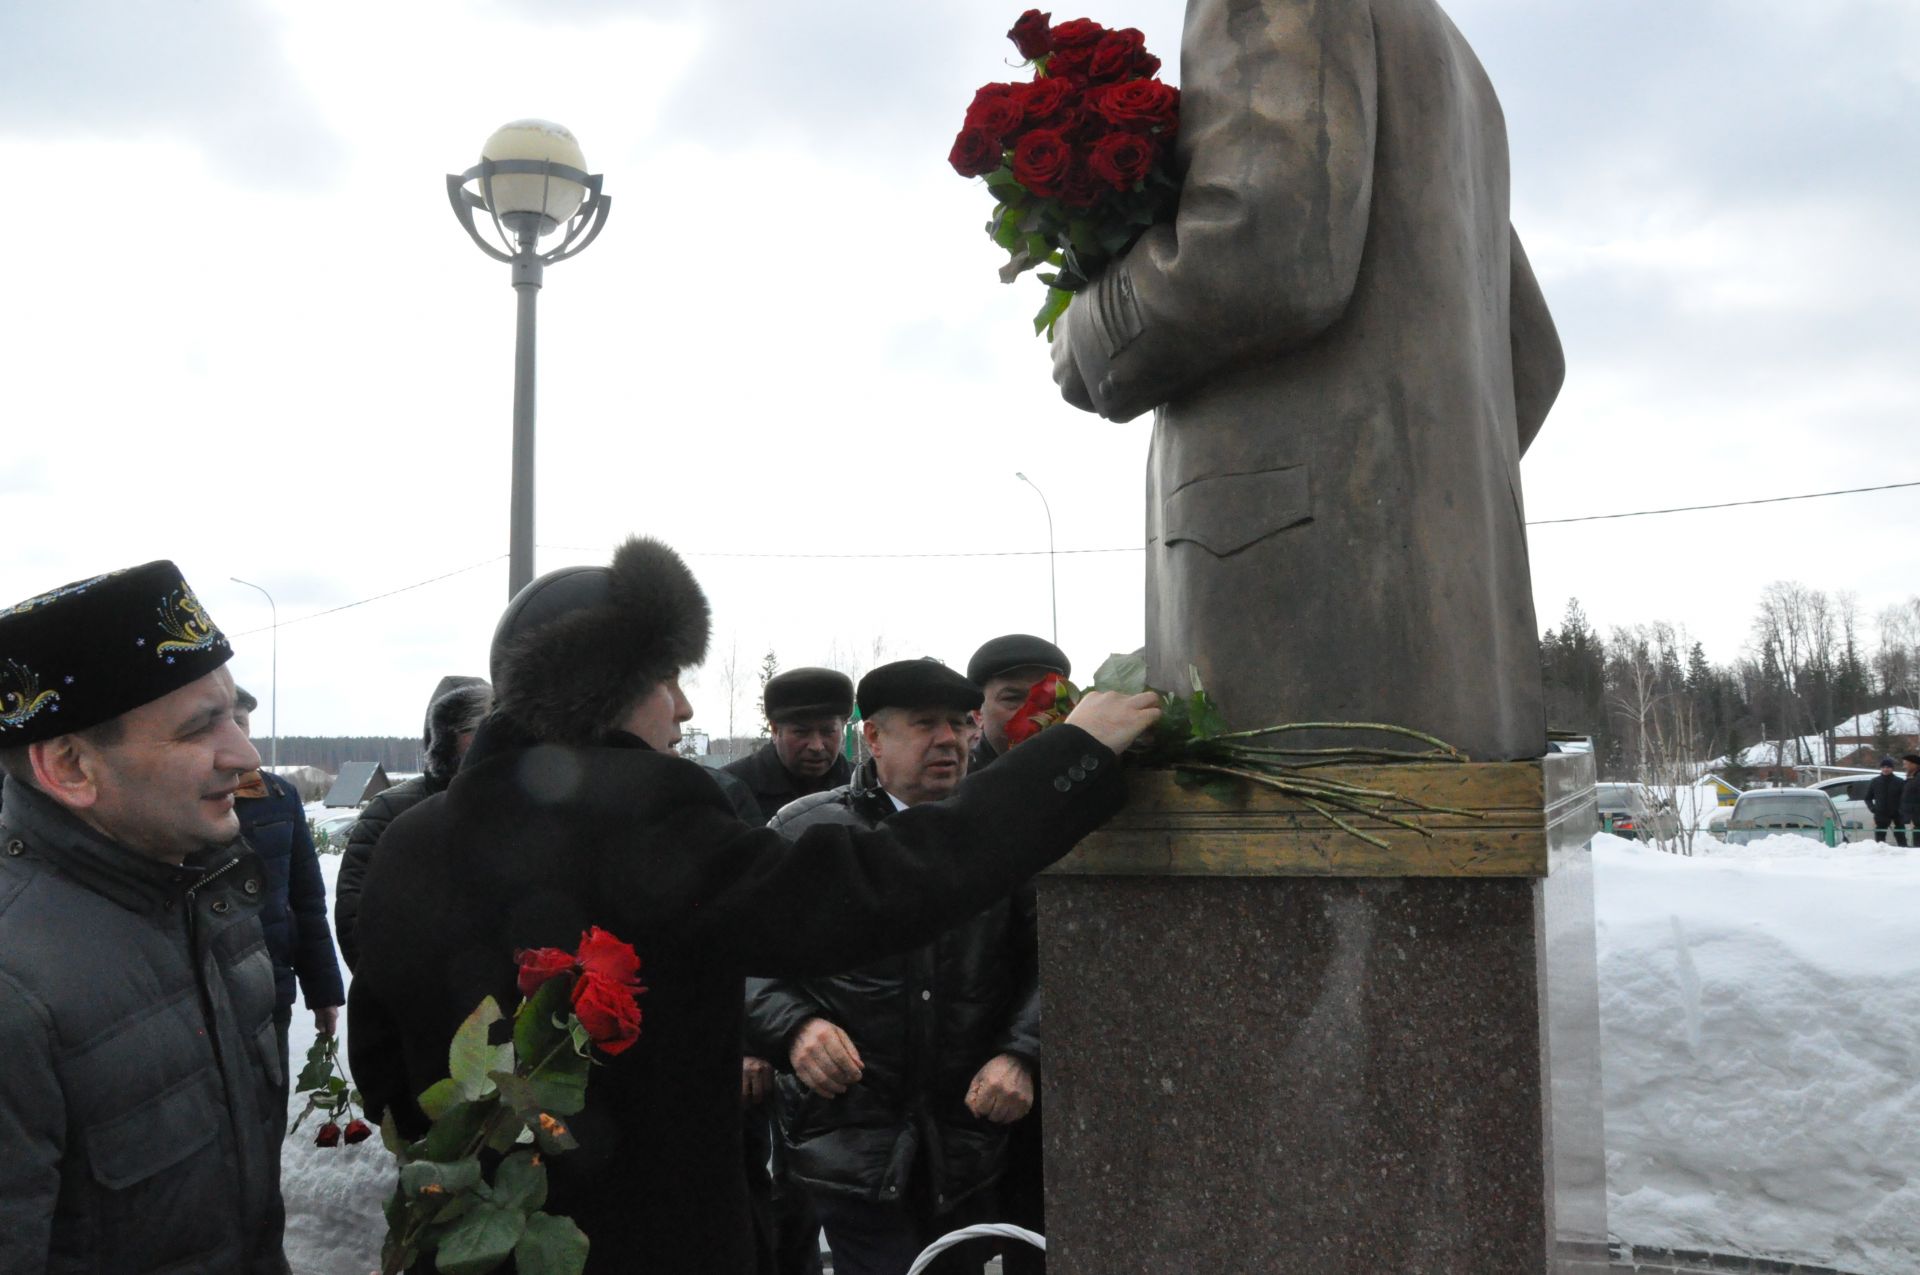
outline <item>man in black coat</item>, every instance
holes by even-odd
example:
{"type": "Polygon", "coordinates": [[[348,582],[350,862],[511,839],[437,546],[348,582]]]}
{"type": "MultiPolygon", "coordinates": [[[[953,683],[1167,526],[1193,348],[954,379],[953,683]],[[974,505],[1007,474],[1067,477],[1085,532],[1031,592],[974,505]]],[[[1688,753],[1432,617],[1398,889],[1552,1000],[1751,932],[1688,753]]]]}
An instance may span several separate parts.
{"type": "Polygon", "coordinates": [[[1898,804],[1898,821],[1914,829],[1920,829],[1920,782],[1915,781],[1920,778],[1920,753],[1908,753],[1903,755],[1903,766],[1905,774],[1898,804]]]}
{"type": "MultiPolygon", "coordinates": [[[[998,1220],[991,1191],[1005,1169],[1008,1127],[1031,1110],[1040,1050],[1036,942],[1031,896],[998,901],[922,947],[825,977],[754,980],[749,983],[748,1048],[785,1063],[778,1084],[780,1116],[790,1175],[810,1192],[833,1252],[836,1275],[903,1275],[919,1252],[939,1236],[971,1221],[998,1220]]],[[[932,660],[906,660],[879,667],[862,679],[857,700],[871,756],[849,785],[787,806],[770,825],[790,838],[820,827],[877,828],[898,811],[950,797],[965,776],[981,693],[968,679],[932,660]]],[[[943,1272],[981,1269],[978,1257],[951,1251],[935,1267],[943,1272]]]]}
{"type": "Polygon", "coordinates": [[[1880,760],[1880,773],[1868,785],[1865,796],[1865,803],[1874,817],[1876,842],[1886,842],[1888,828],[1892,827],[1895,844],[1903,847],[1907,846],[1906,820],[1901,811],[1901,803],[1905,780],[1896,772],[1894,759],[1889,755],[1880,760]]]}
{"type": "Polygon", "coordinates": [[[593,1070],[585,1108],[571,1123],[579,1148],[551,1159],[548,1210],[572,1217],[593,1243],[588,1271],[658,1270],[684,1275],[748,1275],[755,1259],[741,1155],[740,1053],[744,975],[793,976],[844,968],[919,944],[1008,893],[1116,811],[1125,793],[1116,756],[1158,716],[1151,697],[1089,696],[1073,717],[946,801],[902,814],[875,830],[813,829],[794,845],[737,819],[707,771],[670,751],[691,712],[677,678],[705,656],[708,604],[687,568],[665,545],[634,539],[617,550],[610,568],[567,568],[536,579],[512,601],[494,637],[495,709],[449,790],[424,802],[391,826],[365,886],[359,929],[363,960],[349,995],[351,1064],[370,1109],[413,1138],[427,1127],[414,1098],[447,1073],[446,1049],[461,1020],[487,995],[516,1004],[514,952],[534,946],[572,946],[594,924],[635,945],[645,963],[645,1022],[637,1044],[593,1070]]]}
{"type": "Polygon", "coordinates": [[[6,795],[0,822],[0,1273],[98,1272],[102,1275],[285,1275],[278,1159],[286,1117],[273,1024],[274,977],[259,923],[266,874],[240,837],[233,795],[260,759],[235,721],[230,646],[171,562],[158,561],[61,587],[0,611],[0,762],[6,795]]]}
{"type": "Polygon", "coordinates": [[[458,769],[478,727],[491,709],[492,689],[483,678],[449,674],[441,679],[429,701],[423,737],[423,773],[389,788],[372,799],[350,829],[335,889],[335,931],[342,956],[351,970],[357,967],[359,949],[354,934],[362,888],[379,841],[388,826],[403,813],[448,785],[458,769]]]}
{"type": "MultiPolygon", "coordinates": [[[[281,1070],[280,1105],[285,1108],[289,1084],[288,1040],[297,985],[321,1035],[334,1035],[346,994],[327,917],[325,884],[302,801],[290,781],[262,768],[247,775],[234,801],[243,836],[260,859],[266,880],[260,921],[274,968],[276,991],[275,1024],[281,1070]]],[[[255,696],[236,686],[235,723],[250,737],[251,712],[258,706],[255,696]]]]}
{"type": "Polygon", "coordinates": [[[783,806],[803,796],[836,788],[848,782],[852,768],[843,753],[845,727],[853,707],[854,691],[851,679],[835,670],[820,668],[797,668],[777,674],[767,682],[763,694],[763,709],[770,728],[771,741],[749,756],[721,768],[743,782],[752,791],[764,821],[772,818],[783,806]]]}
{"type": "MultiPolygon", "coordinates": [[[[852,771],[843,751],[846,724],[855,703],[852,679],[834,669],[807,667],[778,672],[764,687],[762,705],[772,738],[759,750],[722,768],[720,775],[750,790],[762,824],[784,807],[803,796],[836,788],[848,782],[852,771]]],[[[819,1275],[819,1225],[804,1191],[789,1180],[782,1149],[772,1135],[772,1061],[750,1055],[742,1055],[742,1096],[747,1105],[745,1149],[750,1191],[764,1250],[762,1263],[770,1275],[819,1275]]]]}

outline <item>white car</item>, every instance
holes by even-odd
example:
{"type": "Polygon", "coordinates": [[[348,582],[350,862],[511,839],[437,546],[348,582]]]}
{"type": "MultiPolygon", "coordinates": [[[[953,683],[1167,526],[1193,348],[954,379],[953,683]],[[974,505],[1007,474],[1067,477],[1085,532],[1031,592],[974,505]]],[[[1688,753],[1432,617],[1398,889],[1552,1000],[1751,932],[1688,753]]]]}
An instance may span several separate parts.
{"type": "Polygon", "coordinates": [[[1865,802],[1865,796],[1868,785],[1879,773],[1874,771],[1840,776],[1820,781],[1810,786],[1815,790],[1825,792],[1833,801],[1840,814],[1846,837],[1850,841],[1872,840],[1874,824],[1873,817],[1865,802]]]}
{"type": "Polygon", "coordinates": [[[331,808],[312,818],[311,825],[317,847],[336,853],[344,852],[349,831],[359,818],[362,810],[358,807],[331,808]]]}
{"type": "Polygon", "coordinates": [[[1840,814],[1828,793],[1806,788],[1749,789],[1738,798],[1729,818],[1726,840],[1729,845],[1740,845],[1778,835],[1792,835],[1810,838],[1831,846],[1840,839],[1840,814]]]}

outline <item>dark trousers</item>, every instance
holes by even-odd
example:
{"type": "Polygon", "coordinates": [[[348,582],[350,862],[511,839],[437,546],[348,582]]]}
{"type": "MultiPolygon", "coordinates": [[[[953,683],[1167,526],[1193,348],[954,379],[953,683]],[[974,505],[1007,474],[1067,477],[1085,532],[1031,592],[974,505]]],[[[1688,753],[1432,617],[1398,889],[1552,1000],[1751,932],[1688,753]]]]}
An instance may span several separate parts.
{"type": "Polygon", "coordinates": [[[1875,822],[1875,842],[1884,843],[1887,839],[1887,831],[1890,826],[1893,830],[1894,844],[1906,848],[1909,844],[1906,827],[1901,821],[1889,818],[1885,819],[1876,817],[1875,822]]]}
{"type": "MultiPolygon", "coordinates": [[[[832,1254],[834,1275],[904,1275],[922,1251],[940,1237],[970,1224],[993,1219],[992,1191],[984,1191],[950,1212],[936,1217],[907,1205],[875,1203],[822,1194],[814,1196],[815,1208],[832,1254]]],[[[974,1239],[944,1252],[927,1268],[930,1275],[978,1275],[995,1250],[996,1240],[974,1239]]]]}
{"type": "Polygon", "coordinates": [[[293,1007],[289,1005],[277,1009],[274,1018],[274,1022],[279,1051],[281,1081],[278,1089],[279,1111],[283,1113],[283,1122],[287,1117],[287,1111],[290,1094],[289,1047],[289,1035],[293,1007]]]}
{"type": "MultiPolygon", "coordinates": [[[[1038,1100],[1028,1115],[1010,1126],[1007,1169],[998,1186],[1003,1220],[1045,1236],[1042,1119],[1038,1100]]],[[[1017,1240],[1007,1240],[1003,1252],[1003,1268],[1007,1275],[1044,1275],[1046,1268],[1045,1253],[1017,1240]]]]}
{"type": "Polygon", "coordinates": [[[820,1275],[822,1269],[820,1251],[820,1227],[808,1195],[788,1178],[778,1125],[770,1119],[770,1104],[745,1112],[743,1140],[760,1275],[820,1275]]]}

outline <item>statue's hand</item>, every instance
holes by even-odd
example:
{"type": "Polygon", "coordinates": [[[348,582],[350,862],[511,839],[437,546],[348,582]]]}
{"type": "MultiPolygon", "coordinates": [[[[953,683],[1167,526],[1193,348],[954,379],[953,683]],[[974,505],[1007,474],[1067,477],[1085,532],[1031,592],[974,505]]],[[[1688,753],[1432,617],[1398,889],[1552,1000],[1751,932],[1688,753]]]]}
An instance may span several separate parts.
{"type": "MultiPolygon", "coordinates": [[[[1053,364],[1053,377],[1065,400],[1070,404],[1085,411],[1095,411],[1092,397],[1073,353],[1072,327],[1070,320],[1075,306],[1069,306],[1068,312],[1060,317],[1053,330],[1051,349],[1053,364]]],[[[1077,299],[1074,305],[1085,304],[1084,300],[1077,299]]]]}

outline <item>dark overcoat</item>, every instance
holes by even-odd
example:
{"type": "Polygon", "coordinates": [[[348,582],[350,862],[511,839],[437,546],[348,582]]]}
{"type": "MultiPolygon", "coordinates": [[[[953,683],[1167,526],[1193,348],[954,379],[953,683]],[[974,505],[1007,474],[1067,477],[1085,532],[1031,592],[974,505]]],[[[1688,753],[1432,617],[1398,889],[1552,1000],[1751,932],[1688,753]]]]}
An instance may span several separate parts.
{"type": "Polygon", "coordinates": [[[742,823],[703,768],[617,733],[596,747],[541,745],[499,714],[484,726],[454,784],[390,826],[366,883],[359,926],[362,957],[349,999],[351,1065],[371,1110],[388,1110],[410,1137],[425,1127],[413,1097],[447,1073],[446,1048],[458,1024],[487,994],[514,1005],[514,951],[532,946],[573,946],[591,924],[633,943],[644,960],[644,1022],[638,1044],[593,1072],[586,1109],[573,1121],[580,1149],[552,1159],[549,1208],[572,1216],[593,1241],[590,1271],[658,1270],[684,1275],[747,1275],[755,1261],[741,1152],[740,1069],[744,975],[797,976],[848,968],[922,943],[1013,890],[1118,809],[1125,786],[1113,755],[1077,727],[1055,727],[962,788],[954,798],[901,812],[876,829],[817,827],[790,846],[776,833],[742,823]]]}
{"type": "Polygon", "coordinates": [[[763,822],[771,819],[785,806],[802,797],[840,787],[850,781],[852,773],[850,762],[843,756],[837,756],[827,773],[817,780],[803,782],[792,774],[780,760],[776,746],[769,742],[748,756],[720,768],[746,785],[753,795],[763,822]]]}
{"type": "Polygon", "coordinates": [[[345,1004],[345,991],[328,921],[326,888],[303,805],[292,783],[269,771],[260,772],[268,792],[264,797],[236,799],[235,808],[244,836],[260,860],[267,884],[260,922],[274,968],[278,1010],[288,1012],[296,999],[296,981],[309,1010],[345,1004]]]}

